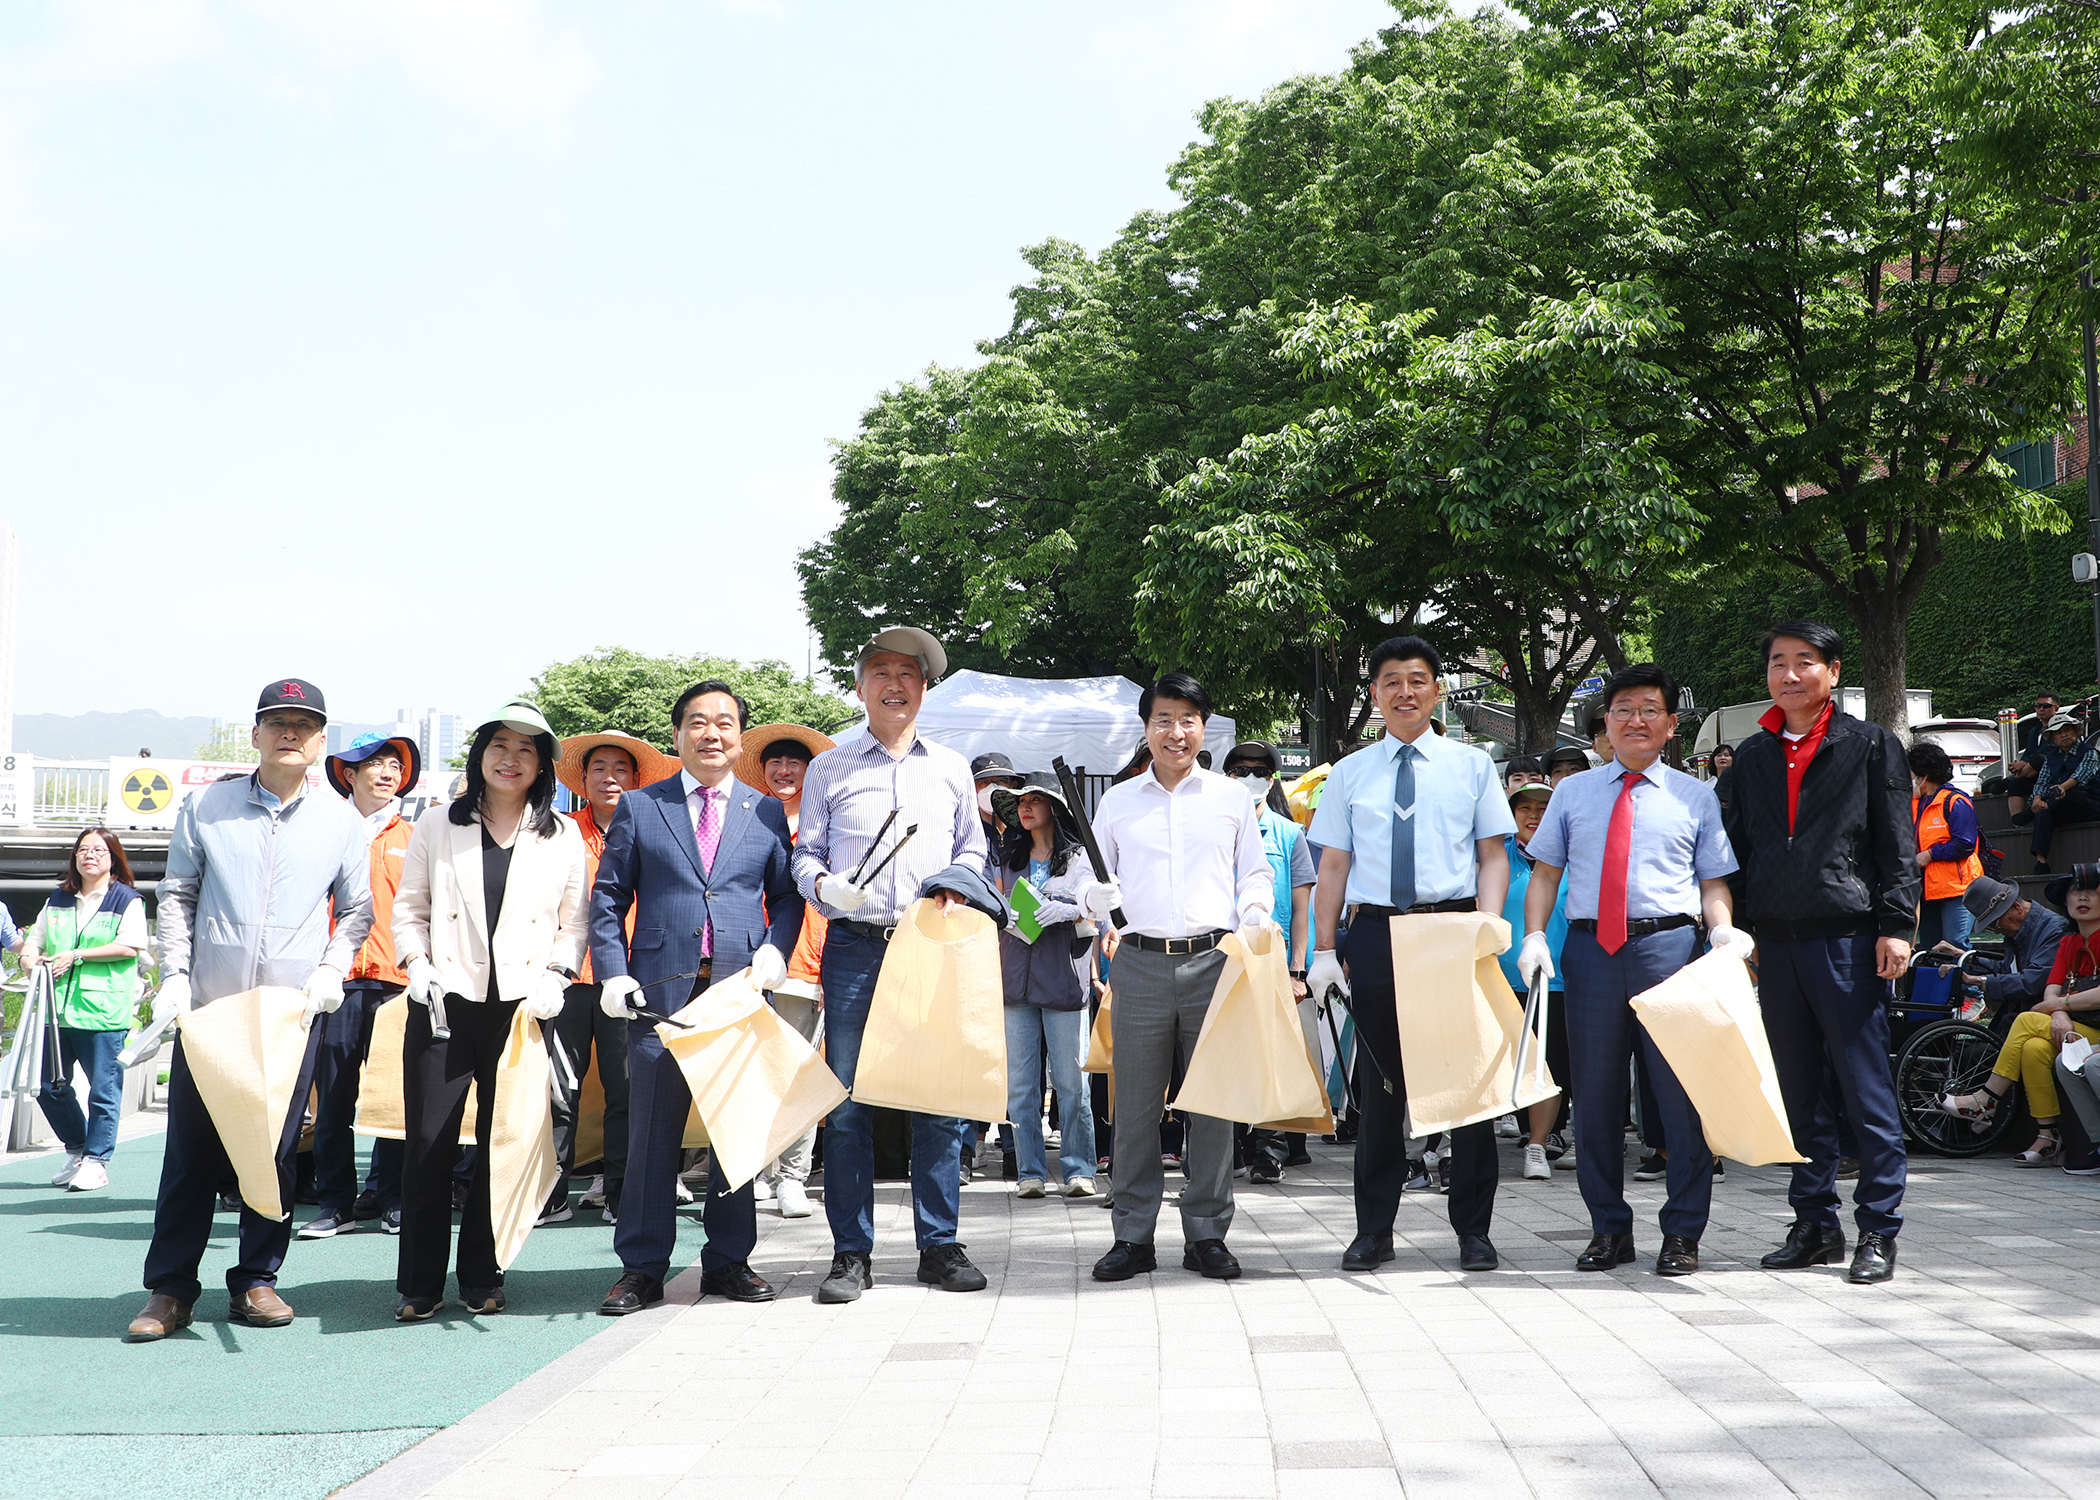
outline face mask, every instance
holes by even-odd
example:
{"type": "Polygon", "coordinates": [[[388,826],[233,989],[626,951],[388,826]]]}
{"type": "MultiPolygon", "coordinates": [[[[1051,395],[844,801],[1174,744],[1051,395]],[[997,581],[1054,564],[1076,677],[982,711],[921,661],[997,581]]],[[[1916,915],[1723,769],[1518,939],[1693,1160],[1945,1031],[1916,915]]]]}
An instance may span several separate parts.
{"type": "Polygon", "coordinates": [[[987,786],[977,790],[977,802],[981,813],[988,817],[992,816],[994,811],[992,801],[993,787],[987,786]]]}
{"type": "Polygon", "coordinates": [[[1255,801],[1260,802],[1266,799],[1270,778],[1263,772],[1236,770],[1229,775],[1241,783],[1255,801]]]}

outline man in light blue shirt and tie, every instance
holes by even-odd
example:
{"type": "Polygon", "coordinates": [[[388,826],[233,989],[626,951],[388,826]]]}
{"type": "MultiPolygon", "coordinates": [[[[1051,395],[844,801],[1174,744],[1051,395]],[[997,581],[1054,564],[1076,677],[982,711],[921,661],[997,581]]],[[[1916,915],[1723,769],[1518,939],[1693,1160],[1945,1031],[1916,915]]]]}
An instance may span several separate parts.
{"type": "Polygon", "coordinates": [[[1526,984],[1555,972],[1545,930],[1565,870],[1568,878],[1568,933],[1562,951],[1578,1183],[1592,1219],[1593,1238],[1575,1262],[1580,1271],[1602,1271],[1634,1260],[1632,1213],[1624,1194],[1624,1138],[1630,1059],[1638,1045],[1660,1109],[1668,1158],[1668,1197],[1660,1216],[1664,1237],[1655,1270],[1666,1277],[1694,1273],[1710,1204],[1713,1163],[1696,1109],[1628,1003],[1690,962],[1699,953],[1702,914],[1716,948],[1750,949],[1750,938],[1731,925],[1732,901],[1726,877],[1737,869],[1711,785],[1660,762],[1677,727],[1678,687],[1666,671],[1650,663],[1618,671],[1606,684],[1601,702],[1614,760],[1559,784],[1526,850],[1534,860],[1518,967],[1526,984]]]}
{"type": "MultiPolygon", "coordinates": [[[[1392,1231],[1407,1170],[1407,1134],[1389,919],[1394,915],[1475,910],[1501,917],[1510,875],[1504,839],[1516,826],[1494,764],[1483,751],[1440,736],[1432,723],[1440,695],[1440,657],[1419,637],[1403,636],[1379,644],[1369,660],[1370,692],[1385,724],[1386,736],[1343,759],[1330,773],[1308,837],[1323,848],[1314,903],[1315,951],[1308,982],[1317,999],[1336,988],[1350,1000],[1357,1027],[1356,1086],[1360,1115],[1355,1161],[1356,1236],[1343,1255],[1344,1269],[1368,1271],[1393,1258],[1392,1231]],[[1335,950],[1343,905],[1354,908],[1343,953],[1335,950]]],[[[1492,1270],[1499,1262],[1489,1237],[1498,1166],[1491,1121],[1454,1130],[1449,1212],[1465,1271],[1492,1270]]]]}

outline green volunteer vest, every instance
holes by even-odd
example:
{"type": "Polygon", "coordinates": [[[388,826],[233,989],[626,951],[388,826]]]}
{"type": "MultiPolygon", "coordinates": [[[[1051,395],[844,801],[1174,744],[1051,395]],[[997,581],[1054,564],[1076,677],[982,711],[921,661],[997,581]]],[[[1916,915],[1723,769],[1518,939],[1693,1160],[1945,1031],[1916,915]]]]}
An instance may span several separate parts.
{"type": "MultiPolygon", "coordinates": [[[[77,962],[55,981],[58,1025],[72,1029],[94,1031],[129,1030],[135,1021],[138,997],[138,958],[77,962]]],[[[117,940],[121,913],[98,909],[81,923],[78,901],[71,907],[47,906],[43,947],[46,955],[107,946],[117,940]]]]}

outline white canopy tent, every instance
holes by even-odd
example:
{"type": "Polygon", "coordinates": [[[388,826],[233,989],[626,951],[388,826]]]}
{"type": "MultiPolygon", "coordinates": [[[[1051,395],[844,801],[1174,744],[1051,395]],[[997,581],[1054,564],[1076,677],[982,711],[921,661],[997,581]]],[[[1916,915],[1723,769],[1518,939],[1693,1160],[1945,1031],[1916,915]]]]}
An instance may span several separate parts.
{"type": "MultiPolygon", "coordinates": [[[[995,750],[1007,754],[1019,771],[1049,771],[1053,757],[1062,756],[1073,768],[1098,777],[1111,774],[1126,764],[1143,735],[1138,710],[1141,686],[1121,676],[1043,680],[1008,677],[964,669],[954,671],[927,691],[918,719],[918,730],[927,740],[952,748],[967,758],[995,750]]],[[[1235,722],[1214,714],[1207,724],[1204,744],[1216,764],[1236,740],[1235,722]]]]}

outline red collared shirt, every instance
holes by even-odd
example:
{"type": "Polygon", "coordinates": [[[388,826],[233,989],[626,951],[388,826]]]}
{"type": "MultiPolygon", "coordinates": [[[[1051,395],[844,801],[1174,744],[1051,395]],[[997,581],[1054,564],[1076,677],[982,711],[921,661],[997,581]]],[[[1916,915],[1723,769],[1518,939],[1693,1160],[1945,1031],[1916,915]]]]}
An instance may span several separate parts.
{"type": "Polygon", "coordinates": [[[1834,708],[1834,700],[1827,700],[1825,706],[1809,732],[1797,739],[1785,734],[1785,713],[1777,704],[1759,719],[1760,726],[1780,737],[1786,754],[1788,822],[1789,837],[1794,833],[1802,776],[1825,736],[1834,708]]]}

